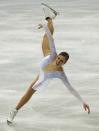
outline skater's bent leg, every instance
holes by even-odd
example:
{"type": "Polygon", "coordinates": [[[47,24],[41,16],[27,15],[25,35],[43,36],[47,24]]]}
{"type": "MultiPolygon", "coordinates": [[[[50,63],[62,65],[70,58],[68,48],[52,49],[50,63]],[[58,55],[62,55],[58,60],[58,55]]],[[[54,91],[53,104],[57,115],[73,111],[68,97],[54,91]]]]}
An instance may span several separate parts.
{"type": "Polygon", "coordinates": [[[16,110],[22,109],[20,108],[23,107],[30,99],[35,92],[36,91],[32,88],[33,86],[37,81],[39,77],[39,75],[31,84],[29,87],[27,91],[22,98],[21,98],[16,107],[16,110]]]}

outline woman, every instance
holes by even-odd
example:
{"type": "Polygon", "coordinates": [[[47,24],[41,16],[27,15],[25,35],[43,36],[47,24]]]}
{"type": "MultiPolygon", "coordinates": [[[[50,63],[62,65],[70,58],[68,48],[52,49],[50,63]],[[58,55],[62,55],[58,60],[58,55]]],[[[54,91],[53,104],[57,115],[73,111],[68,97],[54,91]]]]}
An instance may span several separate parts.
{"type": "MultiPolygon", "coordinates": [[[[83,100],[76,90],[72,87],[67,78],[65,74],[62,66],[66,63],[69,58],[69,57],[68,53],[64,52],[61,52],[61,53],[57,55],[55,47],[54,40],[52,36],[54,29],[52,19],[51,17],[46,17],[47,23],[47,25],[39,25],[39,29],[42,28],[44,28],[45,32],[45,34],[43,38],[42,48],[43,52],[44,58],[41,63],[40,66],[40,72],[34,81],[32,82],[24,96],[21,99],[16,106],[15,109],[12,110],[8,119],[7,120],[8,124],[13,122],[13,120],[17,113],[29,100],[33,94],[37,91],[41,89],[48,84],[49,80],[53,80],[53,78],[59,78],[65,85],[73,95],[79,99],[79,100],[83,105],[84,109],[90,113],[90,109],[89,107],[83,100]]],[[[55,16],[57,15],[56,13],[55,16]]]]}

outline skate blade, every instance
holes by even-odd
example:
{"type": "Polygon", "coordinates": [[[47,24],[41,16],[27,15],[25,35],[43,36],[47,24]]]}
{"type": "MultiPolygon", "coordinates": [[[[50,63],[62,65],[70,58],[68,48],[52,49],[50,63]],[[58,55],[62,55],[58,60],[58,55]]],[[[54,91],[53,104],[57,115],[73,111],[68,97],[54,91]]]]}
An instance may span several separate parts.
{"type": "Polygon", "coordinates": [[[12,124],[12,122],[8,120],[7,119],[7,124],[10,125],[12,124]]]}
{"type": "Polygon", "coordinates": [[[56,15],[60,15],[61,14],[48,5],[44,3],[42,3],[40,4],[50,9],[52,12],[58,14],[56,15]]]}

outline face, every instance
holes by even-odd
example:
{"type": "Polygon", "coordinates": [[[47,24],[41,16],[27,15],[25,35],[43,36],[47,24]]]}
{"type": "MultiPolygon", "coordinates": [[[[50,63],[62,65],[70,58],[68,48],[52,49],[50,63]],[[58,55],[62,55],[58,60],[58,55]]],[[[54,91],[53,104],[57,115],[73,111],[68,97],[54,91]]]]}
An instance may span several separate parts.
{"type": "Polygon", "coordinates": [[[56,59],[56,64],[57,66],[61,66],[65,64],[66,62],[66,58],[64,56],[60,55],[58,55],[56,59]]]}

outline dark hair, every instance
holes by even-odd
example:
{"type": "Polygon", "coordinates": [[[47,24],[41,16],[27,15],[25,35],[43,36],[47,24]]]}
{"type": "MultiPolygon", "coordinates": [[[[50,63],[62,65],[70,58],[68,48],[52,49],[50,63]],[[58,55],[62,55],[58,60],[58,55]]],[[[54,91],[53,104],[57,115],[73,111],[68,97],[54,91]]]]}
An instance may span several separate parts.
{"type": "Polygon", "coordinates": [[[61,55],[65,57],[66,61],[69,59],[69,54],[66,52],[62,52],[58,54],[61,55]]]}

